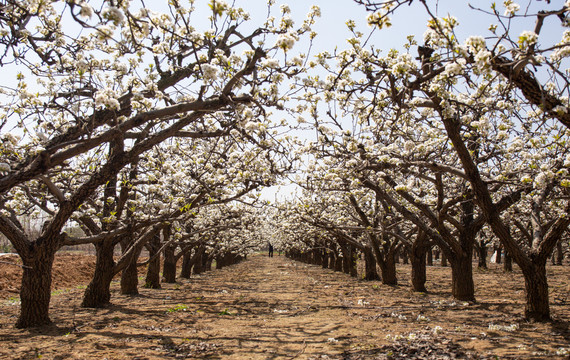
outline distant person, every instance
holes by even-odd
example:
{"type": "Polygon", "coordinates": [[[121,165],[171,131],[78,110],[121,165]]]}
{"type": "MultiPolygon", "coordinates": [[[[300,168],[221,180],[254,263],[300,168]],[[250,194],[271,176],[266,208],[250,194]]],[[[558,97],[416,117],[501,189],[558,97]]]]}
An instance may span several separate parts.
{"type": "Polygon", "coordinates": [[[273,253],[274,251],[273,247],[271,243],[269,243],[269,249],[268,247],[269,251],[268,249],[269,255],[268,253],[269,257],[273,257],[273,253]]]}

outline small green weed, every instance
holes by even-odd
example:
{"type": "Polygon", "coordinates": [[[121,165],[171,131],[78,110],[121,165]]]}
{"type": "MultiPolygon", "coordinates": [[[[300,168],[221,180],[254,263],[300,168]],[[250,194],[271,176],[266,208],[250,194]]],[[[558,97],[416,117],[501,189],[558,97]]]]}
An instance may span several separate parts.
{"type": "Polygon", "coordinates": [[[175,307],[167,309],[167,312],[170,313],[182,311],[186,311],[188,310],[188,306],[184,304],[179,304],[175,306],[175,307]]]}

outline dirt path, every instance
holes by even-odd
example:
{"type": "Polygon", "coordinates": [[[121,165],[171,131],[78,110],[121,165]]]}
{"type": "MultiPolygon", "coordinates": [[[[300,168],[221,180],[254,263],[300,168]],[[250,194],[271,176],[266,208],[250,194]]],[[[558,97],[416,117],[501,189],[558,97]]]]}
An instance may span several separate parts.
{"type": "MultiPolygon", "coordinates": [[[[56,325],[34,330],[17,330],[12,328],[18,308],[17,304],[4,302],[0,310],[0,359],[166,359],[170,358],[277,359],[392,359],[495,358],[567,358],[563,351],[570,350],[568,325],[569,311],[566,303],[553,304],[553,312],[560,320],[552,324],[528,324],[521,321],[522,301],[519,280],[515,274],[502,278],[493,272],[477,274],[479,302],[475,304],[457,303],[447,296],[449,268],[430,268],[428,277],[438,281],[427,285],[434,293],[426,294],[411,293],[408,285],[389,287],[377,282],[363,282],[332,271],[291,261],[283,257],[255,256],[245,262],[173,284],[164,284],[161,290],[141,289],[141,296],[131,297],[119,295],[114,284],[113,305],[103,309],[79,309],[82,288],[58,292],[53,296],[51,317],[56,325]],[[512,296],[500,292],[507,289],[512,296]]],[[[550,286],[567,286],[569,267],[562,267],[553,277],[561,280],[550,286]]],[[[406,283],[406,266],[398,268],[401,282],[406,283]]]]}

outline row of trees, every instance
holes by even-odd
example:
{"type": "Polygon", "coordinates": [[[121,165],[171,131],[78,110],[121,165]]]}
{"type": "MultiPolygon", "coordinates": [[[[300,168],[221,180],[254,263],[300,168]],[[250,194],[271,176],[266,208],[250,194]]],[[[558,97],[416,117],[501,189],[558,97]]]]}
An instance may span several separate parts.
{"type": "MultiPolygon", "coordinates": [[[[297,250],[328,242],[345,254],[348,247],[361,249],[367,262],[366,279],[377,279],[376,264],[380,267],[384,283],[396,284],[394,254],[401,245],[408,249],[415,269],[412,282],[415,291],[425,291],[425,251],[431,243],[437,245],[449,261],[452,269],[452,293],[456,299],[475,300],[472,267],[473,252],[476,242],[496,238],[521,269],[525,280],[526,298],[525,317],[542,322],[551,318],[545,264],[557,244],[568,239],[564,235],[570,222],[569,169],[570,165],[567,56],[570,45],[566,28],[570,7],[566,5],[548,11],[522,12],[517,4],[506,1],[504,14],[494,3],[488,13],[494,21],[486,36],[469,36],[461,41],[459,21],[451,15],[437,17],[425,1],[418,4],[430,17],[422,45],[410,36],[402,51],[383,51],[374,47],[369,38],[349,23],[355,36],[348,41],[352,48],[333,54],[320,54],[323,75],[304,81],[303,85],[311,101],[313,122],[319,138],[302,149],[314,160],[301,184],[306,190],[297,203],[287,205],[283,216],[314,230],[313,238],[293,238],[302,244],[297,250]],[[559,29],[558,38],[541,37],[542,26],[547,22],[559,29]],[[530,28],[515,34],[515,23],[535,19],[530,28]]],[[[386,26],[399,7],[412,1],[370,1],[358,1],[370,10],[369,24],[380,27],[386,26]]]]}
{"type": "MultiPolygon", "coordinates": [[[[279,87],[283,80],[299,72],[301,55],[293,56],[291,48],[302,36],[310,39],[311,26],[320,12],[315,7],[297,29],[284,10],[258,27],[247,26],[249,13],[220,1],[210,1],[208,13],[197,14],[195,8],[174,0],[150,9],[149,4],[124,1],[61,1],[39,2],[12,0],[0,4],[0,65],[18,71],[15,87],[2,87],[0,194],[0,228],[22,259],[24,268],[21,287],[21,312],[16,327],[29,327],[49,323],[51,271],[55,253],[64,245],[94,243],[97,255],[95,275],[86,290],[82,306],[95,307],[106,305],[110,299],[109,284],[114,275],[123,270],[124,293],[136,292],[135,262],[144,246],[151,252],[149,286],[157,286],[156,254],[164,253],[166,280],[172,280],[172,262],[181,257],[196,263],[206,253],[218,257],[220,265],[233,256],[244,256],[259,238],[245,229],[255,225],[251,213],[237,202],[256,204],[258,188],[273,184],[278,176],[290,170],[293,159],[287,148],[288,139],[282,140],[281,124],[271,121],[271,109],[280,106],[287,93],[279,87]],[[25,232],[21,222],[22,216],[43,217],[39,237],[25,232]],[[65,233],[64,227],[79,225],[86,235],[77,239],[65,233]],[[112,257],[118,244],[123,251],[119,260],[112,257]]],[[[276,11],[268,4],[268,13],[276,11]]]]}

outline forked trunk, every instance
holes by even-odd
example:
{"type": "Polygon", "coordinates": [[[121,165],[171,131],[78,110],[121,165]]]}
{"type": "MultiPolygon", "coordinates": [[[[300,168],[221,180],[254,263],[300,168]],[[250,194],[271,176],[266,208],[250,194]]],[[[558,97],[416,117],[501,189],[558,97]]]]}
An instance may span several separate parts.
{"type": "Polygon", "coordinates": [[[115,246],[112,239],[110,240],[106,240],[100,243],[96,244],[96,262],[94,274],[92,279],[85,291],[81,306],[88,308],[99,308],[109,304],[111,296],[110,289],[110,285],[114,275],[114,270],[115,264],[113,256],[114,248],[115,246]]]}
{"type": "Polygon", "coordinates": [[[55,252],[44,248],[38,247],[35,253],[21,258],[24,266],[23,270],[20,294],[21,305],[19,317],[15,326],[18,328],[27,328],[45,325],[51,323],[49,316],[49,307],[51,295],[51,275],[55,252]]]}

